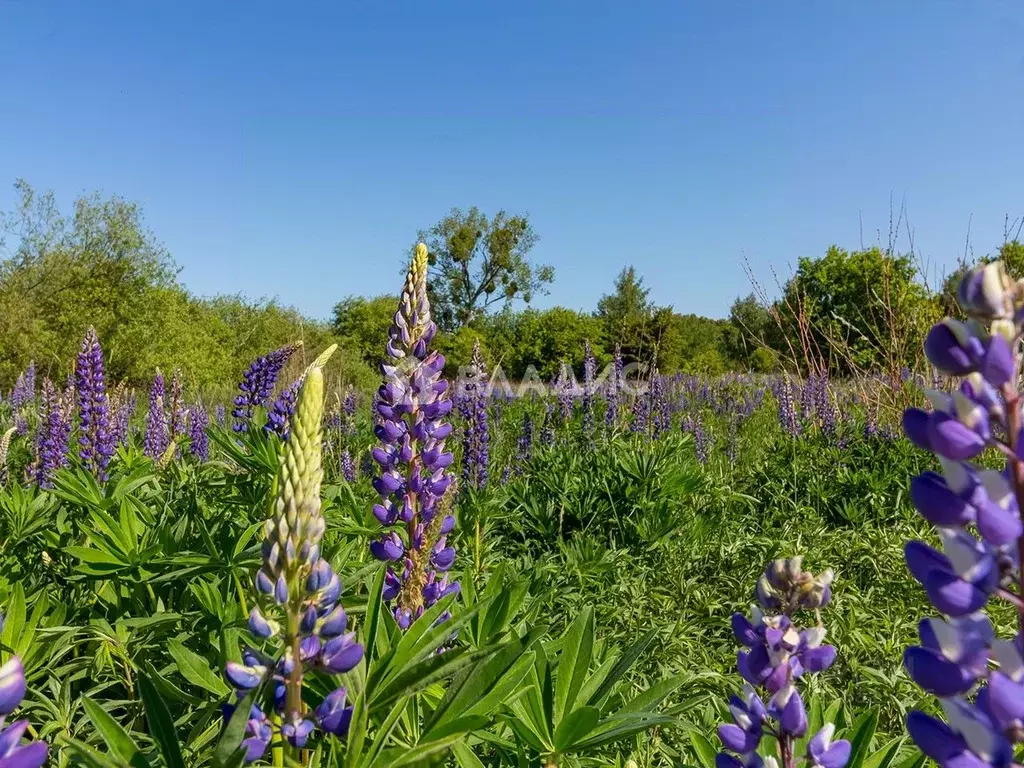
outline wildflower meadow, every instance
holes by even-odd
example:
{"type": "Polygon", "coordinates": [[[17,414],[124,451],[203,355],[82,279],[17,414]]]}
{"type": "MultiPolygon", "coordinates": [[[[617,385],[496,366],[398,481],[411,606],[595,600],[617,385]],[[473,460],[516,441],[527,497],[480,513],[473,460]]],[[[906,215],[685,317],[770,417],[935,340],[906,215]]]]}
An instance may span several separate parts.
{"type": "Polygon", "coordinates": [[[313,349],[298,341],[263,353],[241,372],[230,397],[190,391],[180,371],[154,371],[147,388],[111,382],[103,339],[90,327],[65,379],[54,380],[29,363],[4,397],[0,513],[0,647],[0,768],[60,765],[190,768],[202,766],[691,766],[701,768],[919,768],[928,757],[945,768],[1015,765],[1024,731],[1024,651],[1021,647],[1024,456],[1019,389],[1024,288],[996,260],[965,271],[956,290],[960,315],[935,323],[925,336],[926,373],[834,377],[819,373],[660,374],[656,365],[627,362],[618,344],[602,366],[585,340],[580,369],[562,365],[552,378],[510,380],[478,342],[455,374],[438,348],[426,246],[416,247],[380,347],[376,386],[337,377],[337,346],[313,349]]]}

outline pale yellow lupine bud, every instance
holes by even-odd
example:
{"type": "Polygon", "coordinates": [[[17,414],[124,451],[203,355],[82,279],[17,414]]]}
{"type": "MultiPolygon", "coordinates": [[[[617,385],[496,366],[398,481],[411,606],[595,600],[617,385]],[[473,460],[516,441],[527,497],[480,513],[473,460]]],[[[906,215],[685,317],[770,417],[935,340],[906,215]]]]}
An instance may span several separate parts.
{"type": "Polygon", "coordinates": [[[277,493],[271,519],[267,521],[266,535],[268,541],[276,541],[279,546],[280,568],[294,576],[294,569],[301,565],[308,565],[315,561],[324,529],[320,497],[323,474],[322,459],[322,425],[324,406],[324,383],[323,366],[336,348],[332,346],[313,363],[303,375],[297,396],[295,409],[289,421],[289,435],[280,455],[276,487],[277,493]]]}

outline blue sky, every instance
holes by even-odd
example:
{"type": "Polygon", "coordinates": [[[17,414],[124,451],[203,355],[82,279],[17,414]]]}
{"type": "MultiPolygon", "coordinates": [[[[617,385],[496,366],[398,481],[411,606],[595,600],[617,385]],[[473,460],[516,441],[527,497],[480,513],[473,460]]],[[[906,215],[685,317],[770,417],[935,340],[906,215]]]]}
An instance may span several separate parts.
{"type": "Polygon", "coordinates": [[[763,281],[835,243],[851,248],[888,239],[890,199],[906,203],[917,249],[933,272],[956,261],[969,232],[977,255],[991,251],[1002,239],[1004,216],[1024,214],[1024,3],[1008,2],[622,2],[559,0],[311,3],[23,2],[0,4],[0,209],[10,208],[15,177],[55,192],[64,206],[85,190],[116,193],[142,204],[148,224],[182,267],[182,280],[194,292],[274,296],[320,318],[344,295],[396,292],[400,262],[416,234],[455,206],[528,213],[541,237],[534,257],[557,267],[556,283],[540,303],[591,309],[624,264],[633,263],[651,285],[653,299],[682,311],[724,317],[734,296],[748,292],[745,259],[763,281]]]}

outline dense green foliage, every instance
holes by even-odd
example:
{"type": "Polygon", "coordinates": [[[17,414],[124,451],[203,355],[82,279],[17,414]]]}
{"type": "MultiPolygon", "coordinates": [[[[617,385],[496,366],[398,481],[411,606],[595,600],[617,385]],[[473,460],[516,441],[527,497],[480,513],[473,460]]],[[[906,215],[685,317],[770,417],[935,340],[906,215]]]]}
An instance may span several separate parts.
{"type": "MultiPolygon", "coordinates": [[[[521,306],[545,291],[555,276],[550,268],[530,262],[529,252],[538,237],[526,217],[499,213],[492,217],[472,209],[452,211],[426,233],[431,246],[432,297],[444,327],[437,343],[449,358],[450,373],[467,364],[475,339],[509,379],[555,376],[564,361],[582,375],[582,341],[590,341],[600,362],[610,359],[618,343],[627,364],[654,365],[663,373],[681,372],[713,375],[727,371],[880,372],[890,376],[919,367],[921,334],[944,312],[955,311],[951,293],[957,272],[934,292],[927,289],[911,255],[891,254],[876,248],[852,252],[831,246],[822,257],[804,257],[776,300],[757,292],[734,301],[728,319],[711,319],[656,305],[637,270],[627,265],[591,312],[555,307],[544,309],[521,306]]],[[[17,209],[0,216],[0,381],[8,388],[30,359],[56,381],[68,373],[65,364],[88,325],[95,326],[106,346],[112,378],[143,385],[156,369],[182,370],[191,390],[220,393],[260,353],[300,338],[309,350],[339,341],[347,379],[368,386],[379,360],[379,343],[393,313],[394,298],[349,296],[338,303],[329,322],[312,319],[273,300],[252,301],[240,296],[197,297],[178,282],[175,261],[144,226],[139,207],[119,198],[84,197],[76,202],[73,212],[63,216],[51,194],[37,194],[26,182],[17,182],[17,209]]],[[[1012,240],[998,250],[1011,272],[1022,269],[1024,246],[1012,240]]]]}
{"type": "MultiPolygon", "coordinates": [[[[456,501],[456,542],[464,594],[451,608],[460,633],[436,679],[464,672],[484,686],[516,686],[526,698],[546,695],[521,674],[545,657],[539,676],[554,675],[556,693],[574,663],[594,675],[605,674],[619,655],[636,657],[618,685],[582,708],[572,727],[532,719],[545,703],[500,706],[442,729],[437,682],[411,700],[398,693],[433,668],[427,645],[396,667],[397,630],[387,612],[376,614],[382,569],[366,552],[376,528],[369,474],[349,484],[339,475],[342,448],[362,457],[374,441],[366,400],[357,411],[355,428],[328,426],[325,554],[343,578],[345,607],[370,651],[367,669],[341,678],[365,703],[372,733],[360,765],[419,755],[408,764],[436,764],[449,750],[460,766],[533,765],[541,753],[551,765],[710,765],[712,734],[737,683],[730,613],[744,610],[762,565],[773,558],[803,551],[814,568],[836,568],[835,597],[826,620],[841,660],[809,691],[812,720],[835,702],[831,717],[864,737],[879,761],[910,752],[900,739],[902,715],[923,698],[901,670],[900,657],[928,608],[902,563],[903,541],[927,534],[906,498],[909,479],[928,459],[888,431],[869,428],[868,414],[839,391],[831,394],[844,413],[835,430],[805,413],[799,438],[781,430],[767,379],[670,379],[671,424],[634,430],[628,402],[617,427],[587,439],[579,401],[568,419],[548,415],[546,399],[492,400],[491,483],[484,490],[462,489],[456,501]],[[667,703],[638,722],[638,732],[607,741],[597,736],[606,718],[646,689],[667,703]],[[518,446],[526,416],[538,426],[530,458],[518,446]],[[750,415],[738,404],[763,401],[750,415]],[[706,456],[696,440],[710,442],[706,456]]],[[[0,492],[0,605],[8,618],[1,642],[24,658],[31,691],[25,709],[43,737],[58,747],[56,765],[92,764],[82,756],[111,747],[106,711],[151,765],[176,765],[167,753],[180,749],[187,766],[219,765],[214,755],[221,728],[218,708],[229,690],[218,672],[244,645],[252,573],[260,561],[258,543],[280,441],[259,429],[238,437],[214,427],[215,456],[203,464],[187,456],[155,465],[134,446],[122,449],[104,486],[76,466],[60,471],[52,492],[14,482],[33,455],[32,441],[15,437],[8,483],[0,492]],[[155,731],[153,697],[165,702],[167,726],[155,731]]],[[[321,765],[342,765],[342,751],[321,754],[321,765]]],[[[336,683],[319,677],[310,684],[324,692],[336,683]]],[[[421,642],[443,643],[444,632],[424,635],[421,642]]],[[[600,677],[579,695],[595,697],[600,677]]]]}

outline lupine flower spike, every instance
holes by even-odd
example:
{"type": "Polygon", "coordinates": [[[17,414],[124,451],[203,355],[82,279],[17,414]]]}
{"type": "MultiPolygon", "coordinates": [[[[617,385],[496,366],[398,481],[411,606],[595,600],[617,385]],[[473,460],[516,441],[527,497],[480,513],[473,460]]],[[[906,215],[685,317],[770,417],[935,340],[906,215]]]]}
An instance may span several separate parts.
{"type": "MultiPolygon", "coordinates": [[[[249,627],[254,638],[275,649],[272,654],[249,647],[243,654],[243,663],[228,663],[225,676],[238,690],[238,698],[266,682],[273,685],[273,707],[278,716],[280,737],[295,749],[305,748],[316,729],[339,736],[346,735],[352,712],[343,686],[332,692],[312,712],[307,709],[302,692],[304,671],[314,668],[339,675],[358,665],[364,653],[353,632],[346,632],[347,616],[339,601],[341,585],[329,562],[319,554],[325,523],[321,512],[322,452],[322,428],[324,393],[323,366],[336,347],[331,347],[312,364],[300,383],[289,435],[282,448],[275,497],[262,546],[263,563],[255,579],[261,603],[250,612],[249,627]]],[[[275,729],[262,707],[253,705],[245,732],[246,761],[252,762],[264,755],[275,729]]],[[[232,715],[234,707],[225,707],[225,723],[232,715]]]]}
{"type": "MultiPolygon", "coordinates": [[[[797,740],[805,736],[808,729],[806,710],[796,683],[804,674],[821,672],[831,666],[837,654],[834,647],[823,644],[826,631],[818,619],[816,626],[801,629],[794,620],[799,612],[819,612],[831,599],[832,571],[816,576],[803,570],[801,557],[771,562],[755,586],[756,603],[749,619],[738,612],[731,618],[735,638],[748,649],[739,652],[737,667],[745,682],[740,694],[731,697],[730,708],[734,722],[720,726],[718,733],[725,749],[717,758],[717,768],[756,768],[777,760],[783,768],[795,768],[800,757],[794,753],[797,740]],[[763,759],[757,750],[765,733],[775,737],[779,754],[763,759]],[[762,697],[762,690],[768,698],[766,704],[762,697]]],[[[841,740],[833,741],[834,725],[827,724],[807,742],[806,768],[844,768],[850,756],[851,743],[841,740]]]]}
{"type": "Polygon", "coordinates": [[[144,448],[145,455],[155,460],[160,460],[166,451],[170,442],[165,405],[166,390],[164,376],[157,370],[151,387],[148,413],[147,415],[144,448]]]}
{"type": "Polygon", "coordinates": [[[254,414],[255,408],[266,404],[274,391],[278,377],[288,361],[301,346],[302,342],[295,342],[256,359],[245,372],[238,386],[240,393],[235,399],[232,414],[234,418],[233,429],[237,432],[247,431],[254,414]]]}
{"type": "Polygon", "coordinates": [[[462,477],[464,483],[480,489],[486,485],[488,473],[490,435],[489,431],[487,407],[488,396],[487,383],[487,371],[478,339],[474,344],[471,359],[469,374],[463,388],[462,396],[464,404],[463,458],[462,477]]]}
{"type": "Polygon", "coordinates": [[[440,376],[446,360],[437,352],[428,351],[436,331],[427,294],[427,248],[418,244],[390,330],[382,372],[385,379],[378,391],[376,409],[379,420],[375,430],[381,444],[373,449],[373,456],[382,471],[372,484],[381,497],[373,512],[387,532],[370,546],[375,558],[389,563],[384,598],[393,604],[393,614],[400,627],[406,628],[428,608],[443,597],[458,590],[458,582],[448,582],[447,572],[454,564],[455,550],[446,542],[456,520],[449,513],[452,479],[447,470],[454,457],[445,448],[445,440],[452,432],[451,424],[443,421],[453,407],[446,395],[449,383],[440,376]]]}
{"type": "Polygon", "coordinates": [[[915,709],[907,718],[908,731],[921,750],[944,768],[1011,764],[1015,746],[1024,743],[1024,660],[1022,656],[1024,576],[1021,566],[1024,536],[1018,499],[1024,497],[1024,440],[1019,383],[1021,368],[1021,327],[1024,316],[1024,283],[1011,281],[999,261],[969,271],[959,285],[958,298],[969,319],[967,323],[948,318],[932,327],[923,345],[929,361],[941,372],[960,379],[960,386],[951,393],[931,391],[932,411],[911,408],[904,413],[903,430],[914,444],[937,455],[942,473],[928,471],[911,480],[910,497],[919,513],[937,527],[943,548],[941,552],[920,541],[910,541],[905,547],[906,564],[942,617],[927,618],[919,624],[920,645],[907,649],[903,661],[909,674],[925,691],[938,697],[946,722],[915,709]],[[992,598],[1009,600],[1019,610],[1018,633],[1014,639],[999,639],[983,610],[992,598]],[[969,461],[991,447],[1008,460],[1003,471],[985,469],[969,461]]]}
{"type": "Polygon", "coordinates": [[[110,420],[102,350],[95,330],[91,327],[85,336],[75,365],[75,389],[77,393],[79,413],[79,454],[85,467],[103,481],[107,480],[107,468],[116,446],[110,420]]]}
{"type": "Polygon", "coordinates": [[[37,435],[36,456],[31,469],[32,477],[40,488],[48,489],[53,487],[53,478],[58,469],[67,465],[68,446],[71,429],[70,412],[66,414],[57,389],[48,378],[44,378],[42,389],[41,425],[37,435]]]}

